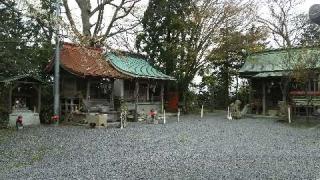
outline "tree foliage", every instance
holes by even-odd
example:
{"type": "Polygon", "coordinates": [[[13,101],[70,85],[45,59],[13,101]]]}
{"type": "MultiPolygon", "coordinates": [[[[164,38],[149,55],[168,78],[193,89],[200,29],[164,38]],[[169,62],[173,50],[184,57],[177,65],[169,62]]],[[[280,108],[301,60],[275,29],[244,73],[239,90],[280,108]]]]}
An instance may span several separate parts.
{"type": "MultiPolygon", "coordinates": [[[[52,58],[52,49],[51,42],[53,34],[53,28],[51,25],[51,20],[53,11],[52,2],[54,0],[43,0],[41,6],[46,15],[40,16],[36,16],[31,13],[32,9],[20,9],[13,0],[0,0],[0,20],[2,24],[0,27],[0,79],[15,76],[17,75],[30,74],[44,77],[42,78],[48,77],[47,73],[42,72],[48,62],[49,58],[52,58]]],[[[8,119],[8,87],[2,83],[0,90],[0,120],[8,119]]],[[[42,94],[48,99],[42,103],[42,109],[40,115],[42,121],[44,118],[44,114],[51,114],[49,110],[52,104],[50,97],[52,88],[50,85],[42,87],[42,94]]]]}
{"type": "Polygon", "coordinates": [[[4,3],[0,2],[0,20],[3,24],[0,28],[0,60],[0,76],[5,77],[21,74],[31,73],[35,73],[43,67],[43,63],[48,61],[48,54],[51,50],[46,48],[50,42],[51,38],[45,37],[40,32],[42,27],[33,19],[23,17],[23,14],[16,8],[16,4],[12,1],[7,1],[4,3]]]}
{"type": "Polygon", "coordinates": [[[210,54],[209,59],[211,63],[210,69],[203,73],[204,78],[202,82],[210,89],[212,85],[216,88],[214,96],[215,96],[216,105],[220,107],[226,107],[229,103],[229,97],[232,96],[231,89],[235,89],[235,94],[239,93],[238,92],[239,79],[238,78],[238,71],[242,66],[247,55],[253,53],[261,51],[265,49],[266,45],[265,40],[267,37],[266,30],[260,27],[256,27],[252,25],[249,29],[236,30],[236,27],[232,27],[232,26],[222,29],[219,37],[217,40],[217,45],[210,54]],[[210,83],[207,85],[208,79],[215,79],[215,84],[210,83]]]}
{"type": "Polygon", "coordinates": [[[163,0],[151,0],[142,21],[144,31],[137,39],[137,47],[142,51],[147,53],[150,58],[154,61],[156,65],[168,74],[177,78],[177,88],[181,96],[186,93],[191,82],[199,71],[208,65],[208,57],[216,44],[220,29],[224,27],[226,21],[234,22],[240,22],[241,16],[244,23],[244,17],[248,17],[250,12],[248,8],[251,4],[251,1],[233,0],[214,0],[189,1],[179,0],[175,1],[163,0]]]}

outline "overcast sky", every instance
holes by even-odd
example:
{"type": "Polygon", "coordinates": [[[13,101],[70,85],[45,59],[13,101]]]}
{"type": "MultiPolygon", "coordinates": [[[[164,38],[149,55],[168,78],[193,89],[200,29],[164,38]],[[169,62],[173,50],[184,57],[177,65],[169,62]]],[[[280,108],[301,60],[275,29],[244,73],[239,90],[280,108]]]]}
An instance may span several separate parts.
{"type": "Polygon", "coordinates": [[[302,12],[303,12],[307,13],[310,7],[314,4],[320,4],[320,0],[306,0],[305,3],[304,3],[299,7],[301,11],[302,12]]]}

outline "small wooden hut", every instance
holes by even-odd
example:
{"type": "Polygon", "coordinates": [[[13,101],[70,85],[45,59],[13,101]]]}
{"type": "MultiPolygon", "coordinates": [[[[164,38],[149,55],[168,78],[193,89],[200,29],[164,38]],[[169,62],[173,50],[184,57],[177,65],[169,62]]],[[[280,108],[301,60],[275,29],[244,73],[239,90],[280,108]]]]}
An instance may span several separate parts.
{"type": "MultiPolygon", "coordinates": [[[[61,51],[60,64],[61,69],[60,72],[60,109],[61,115],[66,115],[73,112],[82,110],[86,112],[93,112],[114,113],[113,92],[113,83],[115,79],[129,79],[130,77],[118,71],[106,60],[102,54],[102,49],[98,48],[90,48],[68,43],[64,43],[61,51]]],[[[52,60],[47,68],[48,71],[52,71],[54,62],[52,60]]]]}
{"type": "Polygon", "coordinates": [[[167,81],[175,80],[176,79],[163,73],[159,71],[149,64],[147,59],[144,56],[125,53],[107,53],[106,58],[112,65],[115,68],[122,73],[132,77],[132,79],[119,79],[115,81],[114,95],[126,101],[128,105],[128,110],[133,110],[139,113],[148,113],[152,109],[159,112],[162,112],[164,107],[164,86],[167,81]]]}
{"type": "Polygon", "coordinates": [[[9,125],[11,126],[15,126],[15,123],[18,116],[23,116],[23,125],[39,125],[40,121],[39,114],[41,110],[41,84],[43,83],[40,78],[27,74],[22,75],[18,75],[13,77],[6,78],[1,80],[0,83],[5,83],[8,88],[8,99],[9,125]]]}
{"type": "MultiPolygon", "coordinates": [[[[104,113],[108,114],[108,120],[117,120],[117,113],[114,104],[114,98],[122,99],[126,100],[129,106],[129,110],[134,110],[136,113],[141,110],[149,111],[150,108],[157,108],[162,105],[163,108],[164,81],[175,79],[158,71],[149,64],[145,59],[137,58],[126,55],[111,53],[104,55],[102,48],[94,48],[82,47],[74,44],[64,43],[61,51],[60,64],[61,68],[60,73],[60,111],[62,115],[66,115],[76,111],[95,112],[104,113]],[[141,106],[149,106],[147,108],[141,106]]],[[[48,72],[53,70],[53,61],[51,61],[47,67],[48,72]]]]}
{"type": "Polygon", "coordinates": [[[248,79],[250,87],[250,95],[249,99],[251,106],[251,112],[256,114],[271,115],[276,114],[282,101],[285,100],[292,106],[297,113],[307,113],[309,109],[316,110],[320,105],[320,81],[319,77],[305,80],[307,82],[307,86],[303,84],[303,87],[308,87],[303,89],[300,83],[296,82],[294,78],[290,78],[289,87],[287,95],[283,95],[281,88],[284,82],[283,81],[290,73],[291,75],[295,73],[295,66],[300,64],[299,62],[308,58],[315,58],[316,63],[315,68],[319,67],[320,63],[319,48],[294,48],[296,49],[284,50],[275,50],[252,54],[246,60],[240,71],[240,77],[248,79]]]}

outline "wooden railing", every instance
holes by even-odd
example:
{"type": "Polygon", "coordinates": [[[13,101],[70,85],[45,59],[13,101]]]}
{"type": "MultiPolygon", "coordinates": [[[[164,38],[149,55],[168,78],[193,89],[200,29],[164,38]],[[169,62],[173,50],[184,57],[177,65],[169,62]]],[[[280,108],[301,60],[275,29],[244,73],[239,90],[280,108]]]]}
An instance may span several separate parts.
{"type": "Polygon", "coordinates": [[[320,91],[290,91],[289,95],[290,94],[292,96],[320,96],[320,91]]]}
{"type": "Polygon", "coordinates": [[[294,96],[290,99],[292,99],[293,105],[298,106],[320,106],[320,96],[294,96]]]}
{"type": "Polygon", "coordinates": [[[289,93],[291,96],[291,100],[292,98],[293,105],[298,106],[320,106],[320,91],[292,91],[289,93]]]}

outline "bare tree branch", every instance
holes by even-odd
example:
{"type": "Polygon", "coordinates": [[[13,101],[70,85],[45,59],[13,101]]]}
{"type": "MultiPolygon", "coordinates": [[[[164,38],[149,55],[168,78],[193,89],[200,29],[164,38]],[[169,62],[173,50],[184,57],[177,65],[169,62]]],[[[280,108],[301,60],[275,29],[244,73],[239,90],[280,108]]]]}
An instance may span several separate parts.
{"type": "Polygon", "coordinates": [[[104,6],[111,3],[113,0],[104,0],[100,3],[97,4],[99,5],[90,12],[90,16],[94,15],[96,12],[102,9],[104,9],[104,6]]]}
{"type": "Polygon", "coordinates": [[[78,30],[76,26],[72,16],[71,13],[67,0],[63,0],[64,8],[65,6],[66,15],[68,19],[72,30],[75,34],[76,36],[80,37],[81,35],[81,34],[78,30]]]}
{"type": "MultiPolygon", "coordinates": [[[[99,8],[99,12],[97,22],[95,23],[96,25],[95,30],[94,28],[93,36],[97,36],[97,34],[101,29],[102,23],[104,12],[104,6],[103,8],[99,8]]],[[[97,0],[98,7],[101,6],[102,3],[101,0],[97,0]]]]}
{"type": "MultiPolygon", "coordinates": [[[[97,6],[91,9],[91,0],[76,0],[78,6],[81,12],[81,16],[82,30],[81,34],[80,41],[86,44],[93,45],[96,43],[106,42],[107,38],[109,38],[117,34],[127,32],[125,31],[131,30],[137,27],[136,23],[126,24],[127,28],[124,27],[117,29],[120,21],[125,20],[128,16],[136,18],[132,13],[137,3],[142,0],[122,0],[118,3],[114,2],[116,0],[97,0],[97,6]],[[111,19],[106,21],[105,17],[105,6],[111,6],[115,8],[109,13],[112,13],[111,19]],[[97,19],[94,23],[90,23],[91,18],[98,12],[97,19]]],[[[76,34],[80,34],[72,17],[72,14],[68,5],[68,0],[63,0],[66,12],[66,14],[70,24],[72,32],[76,34]]]]}

